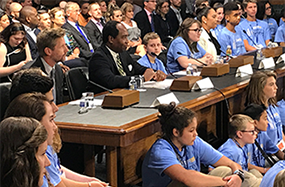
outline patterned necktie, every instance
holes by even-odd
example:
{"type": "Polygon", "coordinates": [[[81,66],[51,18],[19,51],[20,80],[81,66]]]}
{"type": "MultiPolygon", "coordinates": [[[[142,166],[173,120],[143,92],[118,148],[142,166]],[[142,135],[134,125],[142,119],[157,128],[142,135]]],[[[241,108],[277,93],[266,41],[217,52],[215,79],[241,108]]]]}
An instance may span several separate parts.
{"type": "Polygon", "coordinates": [[[126,76],[126,74],[123,69],[121,60],[120,59],[119,55],[117,55],[116,60],[119,73],[123,76],[126,76]]]}
{"type": "Polygon", "coordinates": [[[55,82],[55,68],[53,67],[51,72],[50,73],[50,77],[53,81],[53,88],[52,93],[54,98],[54,102],[56,102],[56,97],[55,82]]]}

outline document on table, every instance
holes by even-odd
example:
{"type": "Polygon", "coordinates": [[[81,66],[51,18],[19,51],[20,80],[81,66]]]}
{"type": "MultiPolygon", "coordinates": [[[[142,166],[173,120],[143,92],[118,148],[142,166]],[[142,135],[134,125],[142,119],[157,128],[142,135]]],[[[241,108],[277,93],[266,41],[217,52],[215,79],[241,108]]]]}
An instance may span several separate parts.
{"type": "Polygon", "coordinates": [[[173,79],[166,79],[163,81],[157,81],[159,82],[154,81],[150,81],[144,82],[144,87],[147,88],[151,88],[162,89],[166,89],[170,87],[173,81],[173,79]]]}
{"type": "MultiPolygon", "coordinates": [[[[91,106],[101,106],[103,101],[103,99],[92,99],[94,100],[89,100],[88,102],[90,107],[91,106]]],[[[67,104],[72,105],[80,105],[80,102],[84,102],[86,100],[82,99],[80,99],[78,100],[72,101],[67,104]]]]}

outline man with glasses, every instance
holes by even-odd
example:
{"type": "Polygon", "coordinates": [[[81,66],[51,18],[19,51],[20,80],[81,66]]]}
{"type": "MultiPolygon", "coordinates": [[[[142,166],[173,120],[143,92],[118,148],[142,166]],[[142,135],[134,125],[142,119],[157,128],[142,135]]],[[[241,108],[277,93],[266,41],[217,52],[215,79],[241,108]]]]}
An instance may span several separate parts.
{"type": "Polygon", "coordinates": [[[84,58],[86,62],[88,62],[92,55],[94,51],[93,47],[92,46],[90,38],[86,29],[80,25],[78,24],[78,20],[80,12],[80,8],[78,4],[74,2],[68,2],[65,7],[65,13],[67,17],[67,22],[61,27],[67,30],[67,32],[71,34],[75,40],[78,45],[79,49],[80,49],[80,53],[79,57],[84,58]]]}
{"type": "Polygon", "coordinates": [[[136,22],[138,26],[141,31],[141,37],[142,39],[145,35],[146,34],[150,32],[154,32],[156,31],[155,28],[156,16],[154,12],[156,8],[157,1],[155,0],[144,0],[144,9],[137,13],[134,19],[136,22]]]}

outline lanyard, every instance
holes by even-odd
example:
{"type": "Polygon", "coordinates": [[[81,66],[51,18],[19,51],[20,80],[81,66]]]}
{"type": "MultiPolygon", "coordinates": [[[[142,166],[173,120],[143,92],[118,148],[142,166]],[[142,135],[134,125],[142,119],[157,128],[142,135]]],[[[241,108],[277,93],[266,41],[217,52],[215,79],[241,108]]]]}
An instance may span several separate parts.
{"type": "Polygon", "coordinates": [[[178,160],[182,166],[186,169],[188,169],[188,164],[187,159],[188,161],[187,156],[186,149],[184,149],[184,154],[186,158],[185,162],[184,160],[183,162],[183,157],[179,154],[175,146],[172,142],[171,140],[164,138],[171,146],[173,149],[175,153],[178,160]]]}
{"type": "Polygon", "coordinates": [[[91,44],[88,39],[86,35],[84,34],[82,30],[77,23],[76,26],[78,30],[84,38],[88,44],[89,47],[91,52],[95,52],[94,51],[92,47],[93,46],[89,44],[91,44]]]}
{"type": "Polygon", "coordinates": [[[248,168],[248,164],[247,155],[243,149],[238,142],[234,139],[233,140],[235,143],[242,151],[245,159],[246,164],[245,168],[246,166],[246,170],[248,168]]]}

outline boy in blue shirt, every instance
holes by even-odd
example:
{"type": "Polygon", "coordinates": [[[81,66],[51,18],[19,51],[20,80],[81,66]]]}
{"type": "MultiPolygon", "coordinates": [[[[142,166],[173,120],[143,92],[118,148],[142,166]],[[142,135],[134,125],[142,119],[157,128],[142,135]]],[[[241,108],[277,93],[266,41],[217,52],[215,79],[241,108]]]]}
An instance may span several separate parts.
{"type": "Polygon", "coordinates": [[[155,32],[151,32],[149,33],[148,33],[144,36],[143,41],[144,47],[146,51],[146,55],[145,55],[138,60],[138,63],[146,67],[151,68],[155,71],[157,71],[159,70],[165,73],[165,74],[169,74],[167,73],[162,61],[159,59],[157,57],[161,51],[161,47],[162,45],[161,40],[158,34],[154,33],[155,32]]]}
{"type": "Polygon", "coordinates": [[[250,171],[248,167],[248,163],[247,150],[245,146],[247,144],[253,144],[256,138],[256,133],[254,125],[254,121],[249,117],[245,115],[240,114],[236,114],[231,117],[229,121],[228,129],[229,139],[217,150],[219,151],[225,156],[237,163],[241,166],[245,173],[245,178],[246,176],[251,180],[247,180],[248,184],[244,184],[242,185],[249,186],[259,186],[262,176],[258,171],[254,170],[250,171]]]}
{"type": "MultiPolygon", "coordinates": [[[[274,154],[280,159],[284,159],[284,153],[280,151],[278,147],[273,143],[266,133],[268,124],[267,117],[266,107],[263,105],[251,104],[245,108],[244,113],[246,115],[250,116],[254,121],[255,128],[258,134],[256,140],[257,143],[258,143],[265,153],[269,155],[274,154]]],[[[247,145],[246,145],[248,153],[249,159],[249,169],[255,169],[259,171],[260,173],[264,174],[271,168],[265,168],[265,159],[261,152],[256,145],[256,144],[249,144],[247,145]]]]}
{"type": "MultiPolygon", "coordinates": [[[[281,46],[285,46],[285,24],[281,24],[278,28],[276,34],[275,33],[275,38],[274,42],[278,43],[281,46]]],[[[281,17],[280,19],[283,21],[285,21],[285,7],[283,10],[282,8],[281,17]]]]}
{"type": "MultiPolygon", "coordinates": [[[[246,52],[243,41],[242,34],[239,30],[235,29],[235,28],[240,22],[240,11],[237,3],[235,2],[229,2],[224,5],[225,17],[226,23],[226,27],[224,27],[219,35],[218,40],[221,46],[221,49],[222,53],[225,53],[228,45],[231,46],[233,56],[237,56],[242,54],[246,52]]],[[[225,54],[222,55],[225,56],[225,54]]]]}
{"type": "Polygon", "coordinates": [[[262,48],[267,46],[271,38],[271,35],[270,30],[267,23],[263,21],[256,19],[257,7],[257,1],[255,0],[246,0],[242,3],[244,3],[245,11],[247,15],[246,19],[241,22],[237,27],[242,32],[245,48],[248,51],[256,50],[258,48],[262,48]]]}

